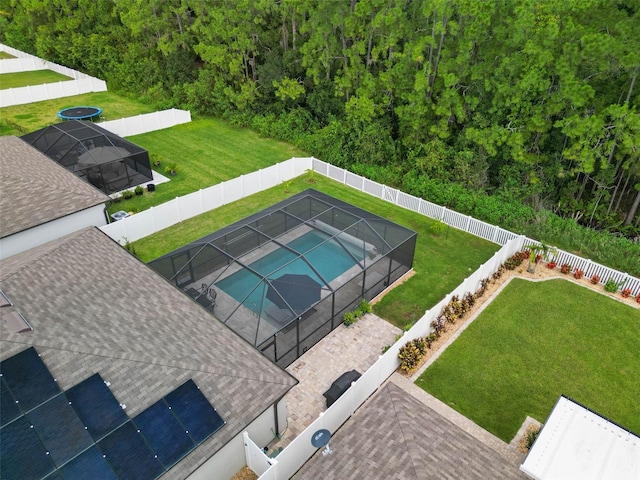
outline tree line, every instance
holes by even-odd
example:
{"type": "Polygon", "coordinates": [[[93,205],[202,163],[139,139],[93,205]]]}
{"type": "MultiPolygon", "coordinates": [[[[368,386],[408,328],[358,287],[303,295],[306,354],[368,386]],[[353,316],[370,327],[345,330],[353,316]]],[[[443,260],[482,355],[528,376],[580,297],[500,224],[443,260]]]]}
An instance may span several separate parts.
{"type": "Polygon", "coordinates": [[[525,231],[537,228],[554,214],[568,221],[569,227],[584,226],[638,242],[640,235],[640,124],[638,86],[640,63],[640,0],[488,0],[20,0],[0,0],[0,35],[5,43],[107,80],[110,89],[126,92],[161,106],[176,106],[209,115],[221,116],[267,135],[295,143],[321,159],[417,192],[456,190],[471,198],[470,210],[498,199],[519,215],[516,223],[525,231]]]}

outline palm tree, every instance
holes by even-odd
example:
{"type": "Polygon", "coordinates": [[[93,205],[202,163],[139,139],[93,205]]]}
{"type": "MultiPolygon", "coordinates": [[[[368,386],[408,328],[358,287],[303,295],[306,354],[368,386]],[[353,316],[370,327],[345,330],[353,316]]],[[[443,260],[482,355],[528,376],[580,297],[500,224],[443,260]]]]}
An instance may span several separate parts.
{"type": "Polygon", "coordinates": [[[539,245],[535,244],[527,245],[523,247],[530,251],[529,262],[527,270],[530,273],[534,273],[536,269],[538,263],[542,260],[549,261],[549,255],[557,256],[558,252],[557,248],[553,246],[549,245],[542,241],[539,245]]]}

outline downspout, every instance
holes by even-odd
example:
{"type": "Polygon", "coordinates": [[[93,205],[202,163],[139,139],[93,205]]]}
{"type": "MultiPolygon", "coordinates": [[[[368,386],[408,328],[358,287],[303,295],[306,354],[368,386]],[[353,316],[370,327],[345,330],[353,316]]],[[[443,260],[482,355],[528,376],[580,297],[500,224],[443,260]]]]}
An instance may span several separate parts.
{"type": "Polygon", "coordinates": [[[274,435],[278,438],[280,438],[279,426],[278,415],[278,405],[280,401],[281,401],[283,397],[281,397],[281,399],[277,401],[279,402],[274,403],[274,414],[275,428],[274,435]]]}
{"type": "Polygon", "coordinates": [[[108,209],[112,204],[114,202],[108,201],[104,204],[103,212],[107,224],[111,223],[111,220],[108,213],[108,209]]]}

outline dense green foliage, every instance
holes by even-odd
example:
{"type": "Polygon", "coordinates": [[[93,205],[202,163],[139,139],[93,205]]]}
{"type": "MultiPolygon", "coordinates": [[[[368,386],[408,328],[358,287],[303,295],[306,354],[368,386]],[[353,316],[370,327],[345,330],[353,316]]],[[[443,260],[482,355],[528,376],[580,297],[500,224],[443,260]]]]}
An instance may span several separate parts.
{"type": "Polygon", "coordinates": [[[268,136],[285,140],[322,159],[425,195],[437,185],[451,197],[466,191],[467,212],[484,219],[508,217],[514,221],[503,225],[578,251],[623,270],[640,274],[636,267],[624,265],[625,259],[640,257],[640,245],[625,240],[640,238],[640,120],[637,76],[640,68],[640,4],[638,0],[565,2],[561,0],[506,0],[483,2],[472,0],[173,0],[22,0],[0,0],[0,38],[7,44],[106,79],[110,89],[126,91],[161,107],[180,106],[204,114],[224,117],[268,136]],[[594,241],[603,246],[592,254],[593,243],[579,224],[610,233],[594,241]],[[577,245],[559,243],[562,236],[576,237],[577,245]]]}
{"type": "Polygon", "coordinates": [[[576,284],[563,280],[553,280],[535,283],[515,278],[505,289],[460,336],[418,379],[417,384],[506,442],[513,438],[527,415],[544,422],[560,394],[564,394],[633,431],[640,432],[640,410],[636,399],[640,393],[636,376],[640,363],[636,345],[640,339],[640,311],[576,284]]]}

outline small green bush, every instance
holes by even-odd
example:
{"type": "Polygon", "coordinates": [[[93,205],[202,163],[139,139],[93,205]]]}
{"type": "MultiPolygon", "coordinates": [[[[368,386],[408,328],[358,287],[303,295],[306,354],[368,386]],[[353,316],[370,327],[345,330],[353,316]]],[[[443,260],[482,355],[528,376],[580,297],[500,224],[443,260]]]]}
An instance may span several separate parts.
{"type": "Polygon", "coordinates": [[[343,316],[343,321],[346,326],[348,326],[354,323],[358,320],[358,318],[355,311],[347,311],[343,316]]]}
{"type": "Polygon", "coordinates": [[[355,310],[347,312],[343,315],[343,320],[345,325],[348,326],[354,323],[362,317],[363,315],[372,311],[372,307],[366,299],[362,299],[359,305],[355,310]]]}
{"type": "Polygon", "coordinates": [[[134,194],[133,191],[129,190],[126,190],[122,192],[122,196],[124,199],[128,199],[132,198],[134,194]]]}
{"type": "Polygon", "coordinates": [[[370,303],[365,299],[362,299],[358,308],[362,315],[373,312],[372,311],[372,307],[370,303]]]}
{"type": "Polygon", "coordinates": [[[176,175],[179,169],[176,163],[175,162],[171,162],[166,166],[164,170],[165,172],[166,173],[173,176],[176,175]]]}
{"type": "Polygon", "coordinates": [[[401,362],[400,368],[404,371],[409,372],[416,368],[422,356],[419,350],[414,341],[410,341],[401,348],[398,355],[401,362]]]}
{"type": "Polygon", "coordinates": [[[446,230],[447,226],[448,225],[444,222],[440,221],[436,221],[431,227],[431,231],[436,235],[440,235],[446,230]]]}
{"type": "Polygon", "coordinates": [[[529,430],[526,435],[525,446],[526,450],[529,451],[533,445],[538,436],[540,432],[539,428],[529,430]]]}
{"type": "Polygon", "coordinates": [[[604,290],[607,292],[613,293],[617,292],[619,288],[622,285],[611,278],[609,279],[608,279],[604,285],[604,290]]]}

